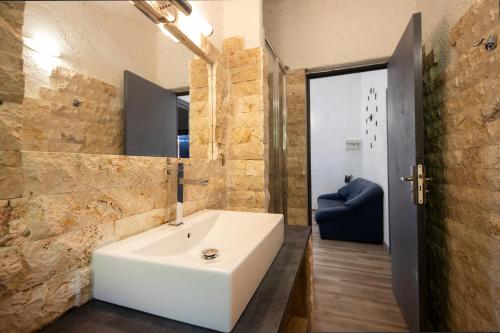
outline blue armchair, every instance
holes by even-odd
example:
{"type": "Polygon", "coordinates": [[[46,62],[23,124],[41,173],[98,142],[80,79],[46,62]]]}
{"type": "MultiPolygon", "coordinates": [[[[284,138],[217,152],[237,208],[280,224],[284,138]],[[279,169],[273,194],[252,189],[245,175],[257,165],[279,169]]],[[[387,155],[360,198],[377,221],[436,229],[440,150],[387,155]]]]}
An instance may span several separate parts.
{"type": "Polygon", "coordinates": [[[383,239],[383,190],[379,185],[361,178],[357,178],[345,186],[339,189],[337,193],[326,194],[318,196],[318,208],[315,217],[319,227],[321,239],[327,239],[364,242],[373,243],[382,243],[383,239]]]}

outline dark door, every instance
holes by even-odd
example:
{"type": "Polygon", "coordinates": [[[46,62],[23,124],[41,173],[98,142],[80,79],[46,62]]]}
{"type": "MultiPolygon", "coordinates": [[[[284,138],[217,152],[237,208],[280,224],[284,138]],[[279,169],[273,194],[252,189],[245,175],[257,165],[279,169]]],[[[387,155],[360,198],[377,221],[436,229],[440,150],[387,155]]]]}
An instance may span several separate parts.
{"type": "Polygon", "coordinates": [[[153,156],[160,156],[177,157],[177,140],[178,132],[177,97],[175,93],[165,89],[133,73],[126,71],[124,73],[124,98],[125,120],[125,155],[153,156]]]}
{"type": "Polygon", "coordinates": [[[425,284],[424,225],[425,177],[423,164],[424,160],[422,92],[422,60],[421,15],[418,13],[413,15],[400,40],[388,64],[387,110],[388,114],[388,159],[390,240],[393,290],[409,329],[413,331],[425,330],[425,284]]]}

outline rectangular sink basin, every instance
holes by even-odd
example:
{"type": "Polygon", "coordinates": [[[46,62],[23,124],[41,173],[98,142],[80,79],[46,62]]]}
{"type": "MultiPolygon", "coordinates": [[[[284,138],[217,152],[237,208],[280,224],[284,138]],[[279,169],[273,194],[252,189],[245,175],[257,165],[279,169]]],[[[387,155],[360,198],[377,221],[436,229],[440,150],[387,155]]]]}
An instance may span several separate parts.
{"type": "Polygon", "coordinates": [[[92,264],[94,277],[93,294],[94,298],[171,319],[219,331],[228,332],[232,330],[276,256],[283,242],[284,228],[282,214],[276,214],[205,210],[184,218],[184,224],[177,226],[164,225],[129,238],[98,249],[93,253],[92,264]],[[201,252],[208,249],[216,249],[217,253],[214,258],[206,258],[201,252]]]}

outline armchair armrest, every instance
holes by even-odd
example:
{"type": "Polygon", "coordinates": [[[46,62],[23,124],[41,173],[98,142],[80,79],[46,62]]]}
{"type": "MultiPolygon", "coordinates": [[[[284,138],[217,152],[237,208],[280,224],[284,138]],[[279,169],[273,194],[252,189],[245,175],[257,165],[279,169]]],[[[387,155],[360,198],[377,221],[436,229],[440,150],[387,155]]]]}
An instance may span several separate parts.
{"type": "Polygon", "coordinates": [[[318,196],[318,199],[336,200],[345,200],[345,198],[337,192],[338,193],[321,194],[323,195],[318,196]]]}
{"type": "Polygon", "coordinates": [[[343,206],[339,206],[337,207],[327,208],[319,210],[316,213],[315,218],[318,223],[320,223],[326,220],[330,220],[332,218],[340,218],[351,215],[353,213],[353,209],[350,207],[343,206]]]}

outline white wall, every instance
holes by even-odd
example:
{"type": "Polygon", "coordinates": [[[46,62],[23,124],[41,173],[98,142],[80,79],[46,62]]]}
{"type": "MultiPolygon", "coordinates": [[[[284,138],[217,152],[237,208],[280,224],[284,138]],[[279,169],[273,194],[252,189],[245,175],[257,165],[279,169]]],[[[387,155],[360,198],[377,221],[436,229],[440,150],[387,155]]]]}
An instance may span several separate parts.
{"type": "Polygon", "coordinates": [[[465,11],[478,0],[300,0],[264,0],[263,5],[263,20],[265,33],[284,63],[291,68],[313,68],[329,65],[352,64],[388,57],[392,54],[397,43],[412,14],[416,12],[422,12],[422,23],[423,41],[428,49],[441,47],[439,54],[442,67],[446,65],[452,55],[447,54],[448,33],[465,11]]]}
{"type": "Polygon", "coordinates": [[[365,178],[380,185],[384,191],[384,242],[389,245],[387,153],[386,106],[387,70],[378,70],[367,72],[314,79],[310,81],[311,125],[311,184],[313,209],[317,209],[317,197],[322,194],[335,192],[344,185],[344,174],[352,174],[354,178],[365,178]],[[346,150],[345,139],[359,139],[361,143],[361,150],[346,150]],[[368,120],[371,113],[372,121],[368,120]]]}
{"type": "Polygon", "coordinates": [[[42,56],[28,48],[24,47],[24,63],[26,79],[26,96],[36,97],[40,86],[50,86],[49,74],[52,66],[63,66],[99,79],[119,87],[121,95],[123,83],[123,70],[129,70],[168,89],[188,86],[189,61],[194,55],[182,45],[175,43],[161,33],[157,27],[133,6],[126,1],[26,1],[23,35],[29,37],[42,34],[51,39],[62,55],[58,58],[42,56]]]}
{"type": "MultiPolygon", "coordinates": [[[[312,68],[330,65],[351,64],[376,59],[390,57],[411,16],[416,10],[416,0],[266,0],[263,3],[264,30],[266,35],[284,63],[291,68],[312,68]]],[[[433,3],[442,1],[436,1],[428,0],[433,3]]]]}
{"type": "Polygon", "coordinates": [[[209,39],[213,45],[220,49],[222,46],[224,37],[224,0],[197,0],[193,1],[191,0],[190,2],[193,8],[199,10],[201,14],[205,19],[213,28],[213,34],[209,38],[209,39]]]}
{"type": "Polygon", "coordinates": [[[217,48],[222,49],[223,39],[238,36],[244,36],[247,48],[259,47],[264,45],[262,0],[196,0],[190,2],[194,8],[199,9],[205,19],[211,24],[214,29],[214,33],[210,38],[211,41],[217,48]]]}
{"type": "Polygon", "coordinates": [[[387,87],[387,70],[374,71],[361,73],[361,97],[362,149],[363,158],[362,163],[361,177],[379,184],[384,190],[384,241],[388,246],[389,242],[388,201],[387,145],[386,89],[387,87]],[[368,120],[370,115],[372,115],[372,121],[368,120]]]}
{"type": "Polygon", "coordinates": [[[246,48],[252,48],[262,46],[264,45],[264,37],[262,15],[262,0],[226,0],[224,3],[224,37],[227,38],[237,36],[245,36],[246,48]]]}
{"type": "Polygon", "coordinates": [[[344,185],[344,175],[352,174],[354,178],[360,177],[362,168],[362,150],[345,150],[345,139],[361,139],[361,124],[360,119],[361,97],[361,74],[352,74],[310,80],[311,154],[311,187],[313,208],[317,209],[317,197],[322,194],[335,192],[344,185]]]}
{"type": "MultiPolygon", "coordinates": [[[[155,25],[127,1],[26,1],[23,35],[29,37],[42,34],[48,37],[59,50],[61,54],[59,58],[42,56],[28,48],[24,47],[24,64],[26,79],[26,96],[36,97],[40,86],[50,87],[50,72],[53,67],[62,66],[102,80],[118,87],[121,95],[123,83],[123,70],[129,70],[168,89],[175,89],[189,87],[189,61],[195,57],[184,45],[175,43],[169,38],[161,33],[155,25]]],[[[221,48],[224,38],[240,35],[244,36],[248,47],[263,46],[262,11],[262,0],[233,0],[231,1],[192,1],[193,8],[200,11],[202,15],[214,28],[214,34],[208,38],[216,47],[221,48]]]]}
{"type": "MultiPolygon", "coordinates": [[[[26,96],[37,96],[39,86],[50,86],[49,77],[52,65],[60,65],[86,74],[117,86],[121,86],[123,79],[123,70],[127,68],[150,80],[154,80],[156,59],[155,42],[153,32],[155,27],[147,24],[141,17],[136,17],[129,3],[130,11],[121,11],[121,16],[113,13],[107,8],[94,2],[74,2],[26,1],[23,35],[29,37],[33,37],[37,34],[45,35],[47,39],[52,39],[54,46],[60,50],[61,56],[57,58],[44,57],[24,46],[24,63],[26,79],[26,96]],[[147,49],[151,52],[142,52],[147,49]],[[40,63],[47,60],[46,64],[40,63]]],[[[116,8],[124,9],[119,3],[116,8]]]]}
{"type": "Polygon", "coordinates": [[[154,82],[163,87],[169,89],[189,88],[189,62],[194,58],[194,54],[182,44],[177,44],[162,33],[156,33],[156,73],[154,82]]]}

